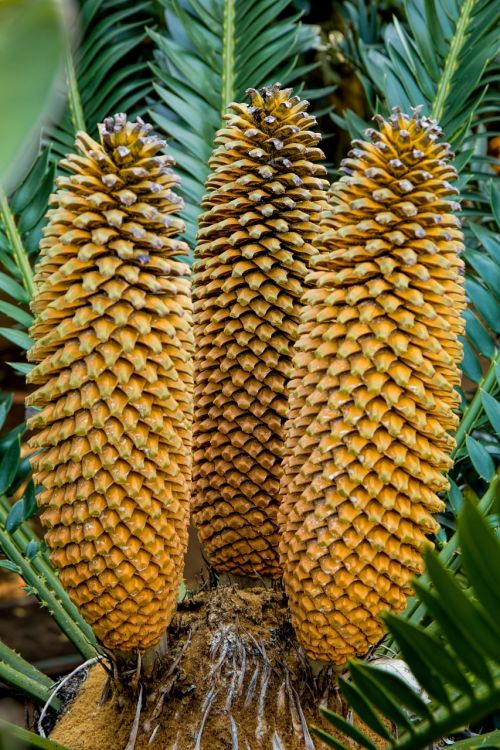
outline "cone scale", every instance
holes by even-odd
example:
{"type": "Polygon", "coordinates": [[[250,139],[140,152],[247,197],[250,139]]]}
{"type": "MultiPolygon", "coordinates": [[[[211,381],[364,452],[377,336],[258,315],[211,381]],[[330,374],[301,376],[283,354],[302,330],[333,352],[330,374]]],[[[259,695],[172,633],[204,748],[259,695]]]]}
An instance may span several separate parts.
{"type": "Polygon", "coordinates": [[[58,191],[53,195],[35,277],[36,291],[32,305],[36,317],[31,333],[35,341],[28,358],[35,364],[28,381],[37,387],[27,403],[38,410],[27,425],[35,432],[29,443],[38,452],[32,462],[35,481],[43,486],[38,498],[47,544],[63,585],[104,646],[117,651],[145,650],[158,642],[172,615],[186,547],[189,509],[193,383],[190,284],[188,266],[175,258],[187,253],[187,246],[175,237],[183,231],[183,222],[174,216],[181,202],[172,189],[177,181],[172,172],[173,159],[158,152],[164,145],[141,120],[131,123],[121,114],[100,125],[100,143],[79,132],[76,143],[79,154],[68,156],[60,165],[71,174],[57,179],[58,191]]]}
{"type": "Polygon", "coordinates": [[[449,486],[443,474],[450,468],[459,397],[454,388],[460,381],[461,346],[457,338],[464,330],[461,314],[466,305],[463,288],[462,236],[459,222],[452,212],[460,207],[448,198],[458,191],[448,182],[456,177],[448,145],[439,141],[441,132],[435,123],[417,114],[407,117],[396,110],[388,122],[380,120],[380,131],[368,130],[369,142],[354,141],[352,150],[342,164],[344,175],[332,188],[310,280],[316,287],[305,295],[290,391],[291,395],[279,517],[284,578],[297,634],[310,657],[342,664],[351,657],[365,655],[384,633],[379,616],[384,610],[400,611],[404,608],[412,575],[422,572],[422,548],[438,526],[432,515],[445,507],[438,494],[449,486]]]}
{"type": "Polygon", "coordinates": [[[325,198],[325,168],[317,162],[324,157],[317,145],[321,135],[314,131],[315,119],[306,112],[308,104],[277,85],[261,91],[249,90],[251,104],[232,104],[224,127],[217,133],[200,221],[194,279],[196,357],[195,362],[194,484],[193,517],[210,562],[218,571],[252,577],[281,575],[278,553],[277,515],[292,348],[297,332],[300,301],[325,198]]]}

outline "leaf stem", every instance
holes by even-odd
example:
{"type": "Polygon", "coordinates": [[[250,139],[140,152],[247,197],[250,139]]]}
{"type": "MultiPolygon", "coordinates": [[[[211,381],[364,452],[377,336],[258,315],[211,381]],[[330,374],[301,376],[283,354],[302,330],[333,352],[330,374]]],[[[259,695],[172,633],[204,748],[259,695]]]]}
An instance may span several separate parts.
{"type": "Polygon", "coordinates": [[[46,687],[51,691],[55,688],[55,683],[46,675],[35,667],[16,652],[1,641],[0,642],[0,672],[5,665],[46,687]]]}
{"type": "MultiPolygon", "coordinates": [[[[0,504],[0,545],[7,557],[21,569],[22,576],[27,584],[33,588],[42,604],[48,607],[55,620],[59,626],[85,658],[90,658],[96,655],[95,647],[78,623],[73,615],[67,610],[54,589],[62,588],[54,573],[42,558],[30,560],[26,557],[22,538],[16,537],[18,531],[11,535],[4,529],[8,513],[3,504],[0,504]]],[[[63,592],[66,599],[67,593],[63,592]]]]}
{"type": "Polygon", "coordinates": [[[431,117],[439,122],[442,118],[451,86],[452,79],[458,64],[459,57],[467,38],[467,29],[470,22],[476,4],[476,0],[465,0],[460,13],[450,45],[449,53],[446,58],[442,74],[440,78],[431,111],[431,117]]]}
{"type": "Polygon", "coordinates": [[[37,750],[70,750],[65,746],[52,740],[43,738],[29,731],[0,718],[0,729],[1,737],[7,741],[14,740],[16,746],[30,748],[37,750]]]}
{"type": "Polygon", "coordinates": [[[482,404],[481,393],[484,391],[489,392],[493,385],[496,379],[495,368],[499,360],[499,352],[496,352],[491,361],[488,371],[479,383],[474,396],[463,412],[462,418],[455,434],[456,446],[452,454],[452,458],[456,457],[462,448],[466,437],[473,427],[476,420],[483,408],[482,404]]]}
{"type": "MultiPolygon", "coordinates": [[[[95,637],[91,628],[81,615],[76,607],[70,599],[67,592],[62,585],[47,556],[46,552],[40,551],[30,562],[35,571],[46,581],[68,614],[76,624],[82,630],[84,635],[90,643],[95,643],[95,637]]],[[[31,541],[41,545],[41,539],[34,533],[25,521],[17,530],[10,535],[12,539],[21,551],[26,548],[27,544],[31,541]]],[[[2,527],[1,513],[2,509],[8,513],[10,509],[10,505],[5,497],[0,497],[0,535],[2,527]]]]}
{"type": "MultiPolygon", "coordinates": [[[[50,697],[52,690],[37,677],[30,676],[25,673],[20,671],[4,660],[3,655],[0,653],[0,679],[15,689],[20,691],[38,702],[44,704],[50,697]]],[[[45,677],[42,673],[39,673],[40,678],[45,677]]],[[[57,706],[53,706],[56,708],[61,705],[59,701],[57,706]]]]}
{"type": "Polygon", "coordinates": [[[66,71],[67,93],[72,122],[75,132],[80,131],[86,131],[86,126],[85,121],[78,85],[73,56],[70,45],[68,44],[66,64],[66,71]]]}
{"type": "Polygon", "coordinates": [[[234,98],[234,60],[235,38],[235,7],[234,0],[225,0],[223,23],[223,37],[222,56],[223,54],[221,105],[221,119],[223,116],[227,106],[234,98]]]}
{"type": "Polygon", "coordinates": [[[0,186],[0,215],[5,228],[6,233],[11,245],[16,264],[20,272],[23,285],[27,293],[29,301],[33,296],[35,288],[33,278],[33,273],[28,256],[23,244],[13,215],[9,205],[7,197],[2,188],[0,186]]]}

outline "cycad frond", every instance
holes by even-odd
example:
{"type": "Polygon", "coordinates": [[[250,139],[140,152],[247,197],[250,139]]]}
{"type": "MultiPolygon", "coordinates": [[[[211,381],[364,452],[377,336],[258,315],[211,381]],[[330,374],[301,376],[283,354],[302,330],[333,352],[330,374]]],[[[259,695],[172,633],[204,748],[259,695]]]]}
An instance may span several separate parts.
{"type": "Polygon", "coordinates": [[[155,23],[153,3],[149,0],[133,3],[128,0],[80,0],[81,43],[68,61],[67,72],[67,86],[68,106],[58,124],[49,134],[55,161],[72,149],[76,130],[85,130],[95,136],[97,132],[97,123],[102,121],[110,112],[125,111],[132,117],[144,113],[146,97],[152,90],[151,76],[142,44],[146,38],[145,27],[155,23]]]}
{"type": "MultiPolygon", "coordinates": [[[[425,607],[432,624],[432,631],[410,624],[399,616],[386,615],[386,625],[398,642],[404,659],[423,689],[418,693],[397,675],[389,659],[381,667],[355,661],[351,662],[351,681],[339,680],[344,696],[367,726],[386,741],[386,750],[420,750],[473,722],[479,721],[498,708],[500,697],[500,602],[496,577],[500,564],[500,545],[493,532],[474,506],[466,504],[459,517],[459,534],[465,570],[471,588],[463,590],[432,551],[426,553],[427,572],[432,585],[416,580],[415,585],[417,597],[425,607]],[[422,698],[422,690],[431,698],[430,704],[422,698]],[[388,733],[387,726],[392,724],[395,728],[394,734],[388,733]],[[383,724],[380,717],[389,720],[383,724]]],[[[325,709],[324,718],[344,734],[366,748],[374,747],[373,742],[344,718],[325,709]]],[[[321,730],[315,729],[315,733],[328,745],[341,750],[348,747],[321,730]]]]}
{"type": "Polygon", "coordinates": [[[405,4],[406,28],[395,18],[385,31],[385,49],[381,51],[364,47],[363,54],[367,72],[380,98],[390,107],[398,105],[404,108],[424,104],[424,112],[440,122],[451,143],[455,145],[463,139],[485,92],[484,72],[498,50],[498,34],[496,28],[498,9],[496,0],[450,0],[445,3],[433,0],[423,3],[419,0],[408,0],[405,4]]]}
{"type": "Polygon", "coordinates": [[[316,27],[298,24],[300,13],[280,20],[275,19],[291,5],[291,0],[204,0],[191,0],[181,3],[176,0],[162,0],[166,12],[167,34],[152,34],[158,48],[158,58],[154,70],[161,84],[155,87],[162,103],[153,116],[158,126],[173,138],[168,147],[175,157],[182,180],[181,192],[186,201],[187,239],[193,246],[200,203],[204,193],[204,182],[209,173],[208,164],[216,131],[221,126],[224,110],[230,102],[244,100],[247,87],[259,88],[278,80],[285,84],[291,83],[307,69],[297,67],[297,56],[315,45],[318,33],[316,27]]]}
{"type": "Polygon", "coordinates": [[[10,301],[2,299],[0,303],[0,312],[9,317],[13,322],[10,327],[0,329],[0,334],[16,345],[26,349],[32,344],[25,331],[32,324],[32,318],[26,307],[33,292],[32,261],[37,252],[49,196],[52,191],[55,166],[50,163],[50,150],[45,148],[40,154],[23,182],[9,198],[0,190],[0,290],[10,301]]]}

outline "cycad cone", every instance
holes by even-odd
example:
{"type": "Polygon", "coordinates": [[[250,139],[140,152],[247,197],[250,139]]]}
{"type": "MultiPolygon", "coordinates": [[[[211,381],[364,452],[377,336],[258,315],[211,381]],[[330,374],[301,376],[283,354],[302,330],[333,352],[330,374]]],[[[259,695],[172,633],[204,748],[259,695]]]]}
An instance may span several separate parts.
{"type": "Polygon", "coordinates": [[[451,212],[459,206],[446,198],[457,191],[448,183],[457,174],[449,162],[450,146],[439,142],[440,130],[433,121],[396,112],[387,123],[381,120],[380,131],[368,130],[371,142],[356,141],[341,170],[346,174],[331,188],[330,203],[311,278],[316,288],[306,293],[294,365],[279,518],[282,534],[280,548],[285,571],[284,576],[297,633],[310,657],[340,664],[356,655],[364,655],[380,638],[383,631],[379,616],[383,610],[403,610],[412,575],[422,570],[421,552],[427,535],[438,529],[432,515],[445,507],[436,494],[449,486],[442,473],[451,467],[450,453],[455,442],[449,433],[457,424],[459,369],[462,351],[457,337],[464,332],[461,314],[465,306],[460,253],[463,247],[459,221],[451,212]]]}
{"type": "Polygon", "coordinates": [[[324,155],[316,146],[321,136],[312,130],[316,120],[305,111],[309,104],[276,85],[261,92],[249,90],[251,104],[232,104],[226,126],[217,133],[200,224],[194,279],[196,352],[195,357],[194,495],[193,516],[210,561],[217,570],[250,577],[279,575],[277,514],[292,347],[297,335],[300,300],[319,228],[320,211],[325,205],[325,168],[317,163],[324,155]]]}
{"type": "Polygon", "coordinates": [[[69,155],[60,165],[74,174],[60,178],[42,243],[32,310],[37,314],[29,359],[37,363],[28,380],[39,387],[27,401],[41,410],[29,420],[29,428],[37,431],[29,444],[40,451],[33,460],[34,478],[44,489],[38,497],[46,540],[63,584],[105,647],[122,651],[144,650],[158,642],[173,612],[187,538],[189,505],[193,383],[191,313],[189,267],[175,257],[186,253],[188,246],[174,238],[185,225],[173,216],[182,201],[171,190],[177,181],[171,170],[172,158],[158,153],[164,145],[141,120],[131,124],[120,114],[100,126],[100,144],[79,132],[76,144],[81,155],[69,155]]]}

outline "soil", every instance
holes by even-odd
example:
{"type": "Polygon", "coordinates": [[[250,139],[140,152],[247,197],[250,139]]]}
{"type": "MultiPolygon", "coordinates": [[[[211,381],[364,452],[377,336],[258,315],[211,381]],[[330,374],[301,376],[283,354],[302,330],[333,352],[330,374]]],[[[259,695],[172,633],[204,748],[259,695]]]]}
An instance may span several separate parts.
{"type": "MultiPolygon", "coordinates": [[[[135,750],[319,750],[321,743],[310,735],[308,724],[321,724],[318,706],[325,703],[335,711],[342,710],[331,668],[327,667],[314,674],[294,636],[285,597],[281,591],[260,588],[240,589],[228,586],[196,594],[180,604],[168,634],[168,649],[157,678],[145,686],[135,750]]],[[[92,670],[75,700],[62,716],[50,736],[73,750],[129,750],[128,743],[137,707],[137,698],[115,687],[102,666],[98,665],[92,670]]]]}

